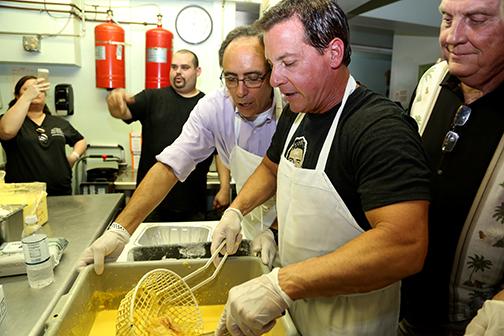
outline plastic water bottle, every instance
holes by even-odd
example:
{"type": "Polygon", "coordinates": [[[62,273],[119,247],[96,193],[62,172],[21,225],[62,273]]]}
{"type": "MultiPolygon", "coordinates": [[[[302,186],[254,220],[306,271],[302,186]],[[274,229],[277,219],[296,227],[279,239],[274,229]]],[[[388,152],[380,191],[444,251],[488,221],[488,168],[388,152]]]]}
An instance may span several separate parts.
{"type": "Polygon", "coordinates": [[[43,227],[38,224],[38,220],[36,215],[25,216],[25,221],[26,225],[22,232],[21,239],[24,253],[29,285],[33,288],[41,288],[50,284],[54,281],[53,264],[49,250],[47,235],[43,227]]]}

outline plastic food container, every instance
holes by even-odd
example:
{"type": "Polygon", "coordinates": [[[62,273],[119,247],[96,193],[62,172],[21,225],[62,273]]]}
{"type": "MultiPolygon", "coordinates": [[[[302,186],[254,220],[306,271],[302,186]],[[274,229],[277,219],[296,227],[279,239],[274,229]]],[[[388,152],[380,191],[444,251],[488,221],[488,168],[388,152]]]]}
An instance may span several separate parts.
{"type": "MultiPolygon", "coordinates": [[[[189,259],[191,260],[163,261],[119,262],[106,264],[103,274],[99,276],[94,273],[93,265],[89,265],[80,273],[68,294],[61,297],[47,321],[44,336],[65,336],[70,335],[81,336],[88,336],[97,313],[101,310],[118,309],[121,300],[131,288],[135,286],[142,276],[152,269],[161,268],[168,268],[183,277],[201,267],[209,259],[189,259]]],[[[237,285],[268,272],[268,268],[256,257],[241,256],[243,257],[229,257],[217,278],[194,293],[199,305],[222,305],[226,303],[229,289],[237,285]]],[[[270,333],[274,336],[294,336],[299,335],[287,311],[286,314],[277,320],[277,324],[270,333]]],[[[198,283],[213,273],[214,268],[210,266],[207,271],[191,279],[191,284],[198,283]]]]}
{"type": "Polygon", "coordinates": [[[4,242],[18,241],[21,239],[21,235],[24,225],[23,209],[27,204],[5,204],[0,206],[0,245],[4,242]]]}
{"type": "Polygon", "coordinates": [[[161,224],[154,224],[147,227],[141,232],[138,238],[135,242],[135,245],[140,246],[148,246],[168,244],[175,244],[195,242],[206,242],[211,240],[211,228],[207,226],[190,224],[188,225],[182,225],[159,223],[161,224]]]}

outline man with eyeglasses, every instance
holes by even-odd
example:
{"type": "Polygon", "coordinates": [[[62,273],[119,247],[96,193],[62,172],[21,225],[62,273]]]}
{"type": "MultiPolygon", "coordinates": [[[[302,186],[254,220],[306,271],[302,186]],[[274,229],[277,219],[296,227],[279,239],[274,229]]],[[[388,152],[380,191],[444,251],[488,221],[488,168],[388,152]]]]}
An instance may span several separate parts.
{"type": "MultiPolygon", "coordinates": [[[[93,263],[97,274],[103,273],[104,261],[114,261],[118,258],[130,236],[149,213],[179,180],[184,181],[198,163],[210,156],[216,149],[224,165],[230,169],[238,191],[246,180],[260,163],[269,146],[277,124],[277,119],[284,106],[284,102],[279,92],[273,89],[269,82],[271,68],[264,57],[264,46],[262,36],[256,28],[249,26],[237,27],[229,33],[219,49],[219,61],[225,86],[206,95],[196,105],[184,127],[180,136],[156,157],[159,162],[151,168],[123,211],[109,229],[85,251],[78,264],[78,270],[82,270],[86,265],[93,263]]],[[[263,262],[271,267],[276,253],[274,234],[268,227],[273,224],[276,218],[274,199],[270,199],[253,214],[245,218],[244,232],[245,238],[253,239],[253,250],[261,253],[263,262]]],[[[233,211],[227,209],[222,218],[232,215],[233,211]]]]}
{"type": "Polygon", "coordinates": [[[419,83],[410,105],[410,113],[419,123],[423,144],[429,158],[432,184],[432,198],[429,210],[429,247],[424,268],[421,272],[403,281],[404,318],[400,325],[398,335],[480,335],[504,335],[504,296],[502,290],[504,271],[504,184],[504,148],[504,116],[502,104],[504,93],[504,0],[442,0],[439,8],[443,16],[439,38],[445,61],[438,63],[426,72],[419,83]],[[499,291],[501,300],[490,300],[499,291]]]}

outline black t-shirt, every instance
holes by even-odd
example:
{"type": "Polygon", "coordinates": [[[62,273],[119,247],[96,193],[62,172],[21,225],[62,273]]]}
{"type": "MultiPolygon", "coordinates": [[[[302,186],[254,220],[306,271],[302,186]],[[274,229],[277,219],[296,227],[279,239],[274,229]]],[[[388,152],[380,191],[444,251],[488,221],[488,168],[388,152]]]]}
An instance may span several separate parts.
{"type": "Polygon", "coordinates": [[[492,92],[485,95],[469,105],[471,113],[465,125],[456,128],[459,138],[452,152],[443,154],[441,148],[446,134],[450,129],[457,110],[465,102],[458,78],[448,73],[441,85],[441,90],[422,137],[422,142],[428,155],[432,181],[432,199],[429,209],[429,249],[423,271],[403,281],[403,290],[408,301],[408,318],[433,321],[440,322],[448,322],[450,278],[458,241],[467,216],[486,171],[504,131],[504,115],[502,105],[502,98],[504,94],[504,83],[492,92]],[[434,304],[426,297],[433,297],[439,304],[434,304]]]}
{"type": "MultiPolygon", "coordinates": [[[[361,85],[349,97],[339,121],[338,128],[331,147],[325,171],[333,185],[362,229],[367,230],[371,228],[364,212],[376,208],[404,201],[417,200],[429,200],[429,176],[424,153],[414,120],[408,116],[393,102],[361,85]]],[[[282,153],[288,133],[297,115],[287,106],[280,119],[270,148],[267,153],[268,158],[278,164],[282,154],[286,157],[294,139],[304,137],[306,144],[305,156],[302,165],[303,169],[314,169],[322,146],[340,104],[322,114],[307,114],[289,142],[286,152],[282,153]]]]}
{"type": "MultiPolygon", "coordinates": [[[[183,126],[197,102],[205,95],[201,92],[190,98],[185,98],[176,93],[170,85],[160,89],[146,89],[135,96],[135,103],[128,106],[134,118],[125,122],[130,123],[137,120],[142,123],[142,151],[138,171],[137,184],[139,184],[149,170],[157,161],[155,157],[166,147],[172,144],[175,139],[180,135],[183,126]]],[[[185,212],[206,211],[206,192],[207,174],[212,160],[212,156],[197,165],[195,169],[183,183],[177,183],[157,208],[161,209],[185,212]]]]}
{"type": "Polygon", "coordinates": [[[47,192],[49,196],[64,195],[71,195],[71,190],[72,172],[66,156],[65,147],[65,143],[72,147],[84,137],[67,121],[60,117],[46,115],[41,126],[44,130],[49,140],[45,144],[39,140],[39,133],[35,130],[39,127],[32,120],[26,117],[20,129],[15,137],[9,140],[1,140],[1,144],[5,151],[7,160],[6,165],[6,173],[5,182],[10,183],[39,182],[45,182],[47,185],[47,192]]]}

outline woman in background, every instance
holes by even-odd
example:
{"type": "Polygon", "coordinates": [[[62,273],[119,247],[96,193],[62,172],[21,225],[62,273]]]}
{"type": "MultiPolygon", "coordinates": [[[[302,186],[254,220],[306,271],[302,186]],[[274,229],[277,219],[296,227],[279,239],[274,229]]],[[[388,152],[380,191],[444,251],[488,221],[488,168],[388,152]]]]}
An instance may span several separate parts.
{"type": "Polygon", "coordinates": [[[84,152],[87,146],[85,139],[69,122],[60,117],[52,116],[45,102],[45,92],[50,89],[50,83],[45,82],[43,78],[38,79],[33,76],[24,76],[17,83],[15,87],[15,97],[9,104],[9,108],[6,113],[0,116],[0,142],[6,153],[6,183],[39,182],[45,182],[47,186],[47,192],[49,196],[64,195],[71,195],[72,167],[84,152]],[[66,157],[65,144],[73,147],[73,152],[66,157]]]}

